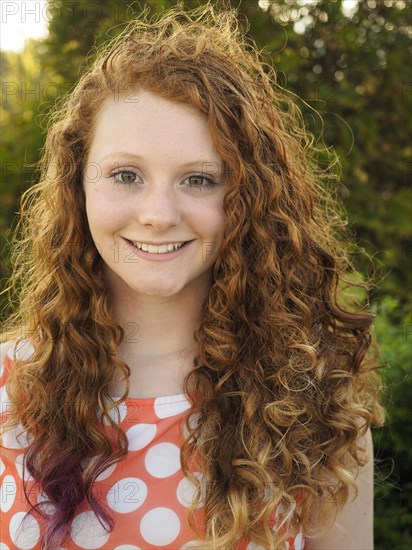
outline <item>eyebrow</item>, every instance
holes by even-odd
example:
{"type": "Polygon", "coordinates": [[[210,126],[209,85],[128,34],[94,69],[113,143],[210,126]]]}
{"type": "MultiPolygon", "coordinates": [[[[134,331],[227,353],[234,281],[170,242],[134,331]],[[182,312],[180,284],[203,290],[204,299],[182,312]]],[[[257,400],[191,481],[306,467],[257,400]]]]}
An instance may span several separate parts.
{"type": "MultiPolygon", "coordinates": [[[[144,157],[140,155],[132,153],[125,151],[119,151],[117,152],[113,152],[106,155],[99,160],[99,164],[100,163],[111,158],[126,157],[135,159],[139,161],[145,161],[144,157]]],[[[190,161],[181,165],[180,168],[185,168],[196,165],[211,165],[214,167],[218,166],[218,172],[222,171],[221,170],[221,164],[219,161],[207,159],[200,159],[196,160],[190,161]]]]}

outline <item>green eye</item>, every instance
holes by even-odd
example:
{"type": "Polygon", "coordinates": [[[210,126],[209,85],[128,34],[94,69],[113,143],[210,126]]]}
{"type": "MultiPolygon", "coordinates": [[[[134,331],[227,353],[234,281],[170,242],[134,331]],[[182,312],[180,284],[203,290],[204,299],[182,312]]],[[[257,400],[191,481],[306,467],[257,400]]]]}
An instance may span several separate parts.
{"type": "Polygon", "coordinates": [[[191,176],[187,179],[191,180],[191,185],[197,186],[201,186],[205,178],[204,178],[199,175],[195,175],[191,176]]]}
{"type": "MultiPolygon", "coordinates": [[[[212,178],[206,177],[201,174],[195,174],[186,178],[186,180],[188,187],[201,190],[210,188],[216,185],[216,182],[212,178]]],[[[127,185],[131,185],[136,183],[137,174],[131,170],[120,170],[116,172],[111,174],[115,184],[127,185]]]]}
{"type": "Polygon", "coordinates": [[[117,183],[129,185],[135,182],[136,178],[136,174],[134,172],[130,171],[123,170],[116,173],[112,175],[114,178],[115,183],[117,183]]]}
{"type": "Polygon", "coordinates": [[[186,179],[189,181],[189,187],[198,188],[205,188],[210,187],[217,184],[212,180],[213,179],[200,175],[202,174],[197,174],[190,176],[186,179]]]}

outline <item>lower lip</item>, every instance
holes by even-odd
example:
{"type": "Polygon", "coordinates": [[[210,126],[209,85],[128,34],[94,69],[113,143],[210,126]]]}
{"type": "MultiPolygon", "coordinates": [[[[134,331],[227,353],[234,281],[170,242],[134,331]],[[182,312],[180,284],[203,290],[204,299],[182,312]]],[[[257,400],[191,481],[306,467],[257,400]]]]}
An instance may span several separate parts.
{"type": "Polygon", "coordinates": [[[150,253],[146,251],[139,249],[128,240],[127,239],[123,239],[130,249],[131,248],[137,257],[154,261],[164,261],[175,258],[181,254],[193,241],[188,241],[179,249],[164,253],[150,253]]]}

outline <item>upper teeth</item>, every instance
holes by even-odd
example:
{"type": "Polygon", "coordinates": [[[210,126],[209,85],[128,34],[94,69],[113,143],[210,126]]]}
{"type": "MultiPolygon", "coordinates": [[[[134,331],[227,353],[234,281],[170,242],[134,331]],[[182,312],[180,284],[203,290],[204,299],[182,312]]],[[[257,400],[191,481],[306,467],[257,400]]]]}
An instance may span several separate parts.
{"type": "Polygon", "coordinates": [[[183,246],[184,243],[171,243],[158,246],[156,245],[148,244],[135,241],[132,241],[135,246],[140,249],[146,252],[159,254],[164,253],[171,251],[176,250],[183,246]]]}

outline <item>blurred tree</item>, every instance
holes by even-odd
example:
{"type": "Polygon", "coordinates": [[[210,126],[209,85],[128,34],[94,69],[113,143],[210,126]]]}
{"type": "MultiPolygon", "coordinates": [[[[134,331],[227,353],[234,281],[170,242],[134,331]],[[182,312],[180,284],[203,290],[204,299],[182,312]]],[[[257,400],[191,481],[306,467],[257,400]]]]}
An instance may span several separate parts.
{"type": "MultiPolygon", "coordinates": [[[[407,182],[412,173],[411,150],[412,125],[410,116],[412,95],[411,42],[411,5],[401,0],[370,0],[350,3],[353,12],[347,13],[348,3],[341,0],[281,1],[264,0],[260,2],[261,10],[257,11],[256,2],[238,2],[249,15],[255,10],[255,17],[250,17],[250,33],[262,48],[268,51],[281,83],[289,90],[297,95],[296,101],[302,110],[307,126],[317,138],[323,137],[326,145],[334,147],[339,157],[342,169],[342,185],[340,194],[349,214],[349,221],[360,243],[382,268],[381,275],[385,276],[379,293],[394,292],[399,295],[404,303],[410,297],[411,275],[406,263],[411,256],[410,225],[411,192],[407,182]],[[320,112],[321,119],[313,110],[320,112]]],[[[357,264],[364,271],[368,271],[368,264],[360,257],[357,264]]]]}
{"type": "MultiPolygon", "coordinates": [[[[39,45],[31,40],[26,43],[24,51],[20,53],[12,52],[2,52],[1,74],[2,88],[2,100],[0,106],[0,117],[6,131],[2,131],[0,147],[1,173],[0,186],[1,199],[0,220],[0,242],[2,253],[0,268],[0,277],[4,282],[10,274],[9,263],[9,246],[11,235],[10,228],[15,224],[19,198],[23,191],[29,187],[33,179],[34,166],[40,155],[44,140],[42,133],[41,119],[47,110],[47,106],[59,91],[52,85],[53,79],[49,70],[40,63],[38,52],[39,45]]],[[[0,311],[6,316],[11,307],[3,293],[0,297],[0,311]]]]}
{"type": "Polygon", "coordinates": [[[52,68],[63,80],[68,88],[73,87],[86,65],[88,55],[92,55],[95,47],[119,34],[124,28],[128,21],[139,15],[146,7],[150,13],[161,11],[176,3],[169,0],[137,2],[132,0],[115,1],[111,0],[101,0],[94,2],[87,0],[65,1],[47,0],[50,9],[48,35],[43,43],[45,47],[41,57],[44,64],[52,68]]]}
{"type": "Polygon", "coordinates": [[[410,474],[412,459],[412,449],[410,443],[412,439],[412,425],[410,421],[412,408],[412,377],[411,366],[412,362],[410,313],[407,306],[394,297],[388,295],[383,297],[379,304],[375,303],[373,307],[377,315],[375,326],[375,334],[381,348],[382,359],[390,366],[382,371],[384,385],[383,400],[387,413],[386,423],[383,428],[373,431],[376,462],[375,471],[375,550],[409,550],[412,546],[412,533],[410,527],[412,523],[412,508],[411,504],[412,484],[410,474]]]}

